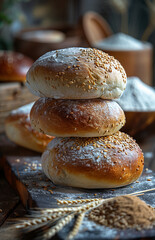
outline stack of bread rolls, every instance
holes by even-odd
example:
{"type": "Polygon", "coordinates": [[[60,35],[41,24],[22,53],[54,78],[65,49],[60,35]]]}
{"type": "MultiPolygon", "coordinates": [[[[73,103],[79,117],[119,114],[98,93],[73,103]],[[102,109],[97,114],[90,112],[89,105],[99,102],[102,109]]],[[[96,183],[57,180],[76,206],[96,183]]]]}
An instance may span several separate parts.
{"type": "Polygon", "coordinates": [[[85,188],[111,188],[123,186],[131,183],[137,179],[142,173],[144,162],[143,154],[137,143],[130,137],[126,134],[119,131],[125,123],[125,116],[123,110],[114,100],[120,97],[126,86],[126,72],[117,60],[105,53],[96,49],[86,48],[67,48],[49,52],[38,59],[32,66],[28,72],[27,77],[27,85],[31,92],[40,97],[35,103],[31,110],[30,116],[32,127],[41,132],[52,136],[56,136],[48,145],[42,156],[42,164],[43,170],[48,177],[56,184],[85,188]]]}

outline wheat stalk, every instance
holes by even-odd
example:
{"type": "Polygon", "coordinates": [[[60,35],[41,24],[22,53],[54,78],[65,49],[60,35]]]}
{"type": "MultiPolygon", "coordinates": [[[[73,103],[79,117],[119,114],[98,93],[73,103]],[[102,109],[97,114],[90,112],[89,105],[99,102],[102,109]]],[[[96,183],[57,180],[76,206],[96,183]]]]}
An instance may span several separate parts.
{"type": "Polygon", "coordinates": [[[76,221],[72,230],[67,237],[67,240],[73,239],[78,233],[79,231],[79,229],[82,223],[83,219],[85,215],[85,212],[81,213],[78,215],[78,216],[76,221]]]}
{"type": "Polygon", "coordinates": [[[144,190],[137,192],[132,193],[130,194],[126,194],[129,195],[136,195],[147,192],[151,191],[155,191],[155,188],[151,188],[151,189],[144,190]]]}
{"type": "MultiPolygon", "coordinates": [[[[101,200],[110,200],[114,198],[113,196],[112,198],[102,199],[103,198],[88,199],[82,199],[78,200],[80,199],[72,200],[57,200],[58,204],[67,205],[79,204],[83,203],[92,202],[96,201],[97,202],[101,200]]],[[[143,195],[143,193],[150,191],[154,191],[155,189],[155,188],[150,189],[144,190],[141,191],[128,194],[122,195],[118,195],[121,196],[127,196],[134,195],[136,196],[143,195]]]]}
{"type": "Polygon", "coordinates": [[[55,208],[51,209],[53,208],[41,209],[40,213],[41,212],[43,214],[47,214],[59,212],[67,212],[65,213],[69,212],[73,212],[76,211],[76,207],[66,207],[62,208],[55,208]]]}
{"type": "Polygon", "coordinates": [[[46,222],[54,220],[65,215],[67,213],[63,212],[56,212],[54,215],[53,213],[51,214],[40,216],[38,218],[34,218],[29,220],[27,220],[15,226],[17,228],[24,228],[36,225],[39,225],[46,222]]]}
{"type": "Polygon", "coordinates": [[[42,214],[46,213],[45,214],[56,212],[67,212],[65,213],[69,212],[73,212],[78,213],[91,209],[89,208],[92,208],[96,206],[101,202],[109,200],[110,199],[98,199],[98,200],[90,202],[81,206],[64,208],[46,209],[44,210],[43,208],[41,211],[42,214]]]}
{"type": "Polygon", "coordinates": [[[50,239],[52,237],[58,232],[67,224],[74,218],[75,214],[75,213],[68,215],[62,219],[58,221],[58,223],[53,227],[46,232],[43,237],[45,237],[42,239],[50,239]]]}
{"type": "Polygon", "coordinates": [[[88,202],[97,201],[101,199],[102,198],[96,198],[94,199],[83,199],[69,200],[60,200],[58,199],[57,201],[58,205],[62,204],[67,205],[72,204],[70,205],[76,204],[87,203],[88,202]]]}

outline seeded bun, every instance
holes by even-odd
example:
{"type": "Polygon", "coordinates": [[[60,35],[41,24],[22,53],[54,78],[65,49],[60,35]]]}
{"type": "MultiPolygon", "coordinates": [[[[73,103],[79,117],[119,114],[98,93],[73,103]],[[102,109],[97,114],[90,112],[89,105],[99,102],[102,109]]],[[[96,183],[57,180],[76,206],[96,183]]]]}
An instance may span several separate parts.
{"type": "Polygon", "coordinates": [[[23,54],[11,51],[0,51],[0,81],[15,81],[24,82],[26,79],[26,74],[29,69],[33,63],[33,60],[28,57],[24,56],[23,54]]]}
{"type": "Polygon", "coordinates": [[[121,132],[118,132],[111,136],[92,138],[56,138],[49,143],[45,151],[42,156],[42,167],[44,172],[48,178],[52,180],[56,184],[84,188],[113,188],[127,185],[133,182],[139,178],[141,174],[143,169],[144,161],[143,154],[141,150],[134,140],[126,134],[121,132]]]}
{"type": "Polygon", "coordinates": [[[67,48],[49,52],[39,58],[32,66],[28,72],[27,77],[27,86],[32,93],[40,97],[48,97],[58,99],[92,99],[96,98],[109,99],[115,99],[120,97],[124,90],[126,86],[126,75],[125,71],[121,65],[114,57],[110,56],[102,51],[96,49],[86,48],[67,48]]]}
{"type": "Polygon", "coordinates": [[[54,137],[48,136],[35,130],[31,127],[29,115],[31,107],[32,107],[33,103],[26,105],[15,110],[11,112],[9,116],[6,118],[5,125],[5,131],[8,138],[13,142],[19,145],[32,150],[39,152],[43,152],[45,149],[47,145],[54,137]]]}
{"type": "Polygon", "coordinates": [[[31,122],[32,127],[37,130],[52,136],[64,137],[68,137],[72,136],[77,137],[93,137],[109,135],[113,134],[119,130],[125,123],[125,116],[123,111],[119,105],[115,101],[98,99],[84,100],[57,100],[49,98],[41,98],[36,101],[31,110],[30,116],[31,122]]]}

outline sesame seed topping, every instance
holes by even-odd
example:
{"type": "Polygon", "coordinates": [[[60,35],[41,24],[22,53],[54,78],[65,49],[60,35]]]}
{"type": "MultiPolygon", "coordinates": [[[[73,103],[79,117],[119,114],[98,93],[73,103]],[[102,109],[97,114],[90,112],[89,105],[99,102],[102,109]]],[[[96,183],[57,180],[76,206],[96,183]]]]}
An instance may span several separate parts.
{"type": "MultiPolygon", "coordinates": [[[[139,148],[135,141],[130,137],[126,134],[121,132],[118,132],[113,135],[104,137],[92,137],[82,138],[78,137],[74,138],[62,138],[58,139],[59,144],[57,145],[56,150],[56,155],[57,161],[62,161],[64,165],[65,163],[69,161],[76,165],[77,163],[78,161],[78,164],[85,164],[85,162],[91,162],[91,164],[95,164],[95,166],[100,166],[105,163],[114,166],[116,163],[122,167],[122,171],[125,171],[127,165],[125,159],[123,160],[124,164],[122,164],[122,154],[124,154],[124,152],[129,153],[132,151],[139,151],[139,148]],[[76,159],[78,159],[78,160],[76,163],[76,159]],[[77,151],[78,149],[79,153],[77,151]]],[[[136,171],[140,171],[139,165],[137,166],[136,171]]],[[[58,141],[56,137],[51,143],[54,143],[54,141],[58,141]]],[[[89,163],[88,164],[89,167],[89,163]]]]}

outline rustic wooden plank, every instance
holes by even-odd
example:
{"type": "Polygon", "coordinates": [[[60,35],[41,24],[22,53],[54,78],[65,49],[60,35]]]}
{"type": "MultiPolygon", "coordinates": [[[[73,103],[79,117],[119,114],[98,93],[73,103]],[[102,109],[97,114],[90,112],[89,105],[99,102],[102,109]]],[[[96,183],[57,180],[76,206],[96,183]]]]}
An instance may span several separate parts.
{"type": "Polygon", "coordinates": [[[2,158],[5,156],[12,156],[16,155],[21,156],[29,156],[30,153],[31,155],[32,156],[38,156],[38,153],[34,152],[36,151],[31,151],[23,147],[21,147],[17,145],[8,139],[6,135],[4,134],[6,133],[1,133],[0,135],[0,165],[2,166],[3,161],[1,159],[2,158]]]}
{"type": "Polygon", "coordinates": [[[7,218],[13,211],[16,207],[19,202],[19,198],[18,196],[13,190],[3,177],[2,172],[0,172],[0,226],[2,225],[7,218]]]}
{"type": "Polygon", "coordinates": [[[10,240],[11,239],[16,240],[16,234],[17,236],[16,232],[17,230],[13,227],[13,223],[14,224],[26,214],[26,211],[21,203],[19,202],[13,211],[9,216],[1,227],[0,232],[0,239],[6,240],[10,240]],[[10,228],[11,226],[11,230],[10,228]]]}

